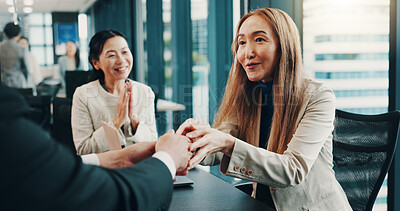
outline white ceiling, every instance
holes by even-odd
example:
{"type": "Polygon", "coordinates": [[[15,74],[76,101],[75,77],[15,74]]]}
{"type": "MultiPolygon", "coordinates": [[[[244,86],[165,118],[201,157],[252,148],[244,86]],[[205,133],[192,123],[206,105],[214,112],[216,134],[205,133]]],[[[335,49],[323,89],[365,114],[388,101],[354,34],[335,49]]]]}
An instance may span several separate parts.
{"type": "MultiPolygon", "coordinates": [[[[97,0],[33,0],[34,3],[32,7],[33,9],[33,13],[38,12],[53,12],[57,11],[58,12],[77,12],[86,10],[89,7],[97,0]]],[[[8,13],[8,9],[9,5],[6,4],[7,0],[0,0],[0,13],[8,13]]],[[[18,12],[19,14],[23,14],[22,10],[24,6],[23,1],[24,0],[16,0],[17,4],[18,12]]]]}

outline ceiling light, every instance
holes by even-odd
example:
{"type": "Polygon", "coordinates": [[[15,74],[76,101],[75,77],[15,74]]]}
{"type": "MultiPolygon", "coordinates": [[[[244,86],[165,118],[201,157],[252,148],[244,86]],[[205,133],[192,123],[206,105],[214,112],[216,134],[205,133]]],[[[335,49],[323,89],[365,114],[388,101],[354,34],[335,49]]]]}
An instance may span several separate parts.
{"type": "Polygon", "coordinates": [[[9,5],[13,5],[13,0],[6,0],[6,4],[9,5]]]}
{"type": "Polygon", "coordinates": [[[30,7],[24,7],[23,10],[24,13],[32,13],[33,9],[30,7]]]}
{"type": "Polygon", "coordinates": [[[24,5],[28,6],[32,6],[34,2],[33,0],[25,0],[23,1],[24,5]]]}
{"type": "Polygon", "coordinates": [[[9,13],[14,13],[15,11],[14,12],[14,7],[9,7],[8,10],[9,13]]]}

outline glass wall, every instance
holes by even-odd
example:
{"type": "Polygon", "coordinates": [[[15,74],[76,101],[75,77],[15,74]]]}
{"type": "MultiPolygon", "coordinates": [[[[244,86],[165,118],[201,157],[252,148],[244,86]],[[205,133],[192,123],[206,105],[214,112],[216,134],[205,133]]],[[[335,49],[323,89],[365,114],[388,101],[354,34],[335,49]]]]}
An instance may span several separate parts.
{"type": "Polygon", "coordinates": [[[146,9],[146,0],[142,0],[140,5],[141,7],[139,15],[141,15],[142,25],[142,32],[141,30],[142,35],[143,43],[143,51],[141,58],[143,59],[143,63],[140,65],[135,65],[136,69],[136,71],[139,71],[138,67],[142,67],[141,68],[142,73],[136,74],[139,75],[143,75],[144,77],[144,81],[141,81],[138,77],[139,81],[143,82],[148,81],[148,77],[147,54],[147,44],[146,46],[147,38],[147,31],[146,26],[147,28],[147,23],[146,14],[147,16],[146,9]]]}
{"type": "MultiPolygon", "coordinates": [[[[191,0],[192,36],[192,57],[193,65],[192,69],[193,85],[193,117],[204,121],[208,121],[208,79],[209,65],[207,57],[207,28],[208,6],[208,0],[191,0]]],[[[173,96],[172,75],[172,62],[171,39],[172,34],[171,29],[171,0],[163,0],[163,29],[164,49],[163,53],[165,78],[164,87],[164,98],[171,101],[173,96]]],[[[166,112],[166,120],[172,120],[172,112],[166,112]]],[[[171,121],[166,121],[167,128],[172,128],[173,126],[171,121]]]]}
{"type": "Polygon", "coordinates": [[[337,108],[347,111],[366,114],[387,112],[388,106],[388,67],[389,63],[388,59],[389,43],[389,0],[384,0],[364,1],[356,0],[340,1],[304,0],[304,64],[306,69],[312,77],[325,83],[334,90],[337,98],[337,108]]]}
{"type": "Polygon", "coordinates": [[[29,39],[31,47],[31,52],[36,57],[38,64],[44,66],[53,65],[53,45],[52,22],[52,18],[50,13],[32,13],[27,16],[29,32],[26,35],[29,39]]]}
{"type": "Polygon", "coordinates": [[[78,17],[79,37],[79,41],[80,45],[79,48],[80,58],[82,70],[87,70],[89,69],[88,54],[89,51],[88,46],[89,45],[88,38],[88,18],[86,14],[79,14],[78,17]]]}
{"type": "MultiPolygon", "coordinates": [[[[372,0],[368,1],[358,0],[341,0],[337,1],[315,0],[304,0],[303,9],[304,18],[303,25],[304,66],[311,77],[326,84],[334,90],[336,97],[336,108],[354,113],[371,114],[388,112],[388,74],[389,62],[388,58],[389,50],[389,0],[372,0]]],[[[375,203],[374,210],[387,210],[386,201],[387,185],[385,181],[375,203]]]]}
{"type": "MultiPolygon", "coordinates": [[[[163,19],[163,25],[164,33],[163,31],[164,46],[164,50],[163,54],[164,62],[165,84],[164,82],[165,91],[164,95],[167,100],[172,100],[173,93],[172,84],[172,65],[171,60],[172,62],[171,40],[171,33],[172,35],[171,28],[171,0],[163,0],[163,7],[162,5],[163,13],[162,15],[163,19]]],[[[172,128],[172,125],[171,127],[168,128],[172,128]]]]}
{"type": "MultiPolygon", "coordinates": [[[[190,4],[191,6],[190,15],[191,19],[190,23],[191,35],[191,55],[184,55],[185,59],[189,59],[185,57],[190,56],[192,67],[186,71],[192,71],[188,74],[191,74],[193,83],[192,92],[192,99],[191,103],[186,105],[189,109],[193,111],[190,115],[197,119],[209,122],[209,80],[210,63],[208,60],[209,43],[208,30],[209,25],[208,20],[210,6],[208,0],[191,0],[190,4]]],[[[143,24],[141,29],[136,33],[136,42],[143,43],[144,49],[139,49],[138,54],[143,55],[144,58],[137,61],[136,67],[140,66],[144,68],[136,68],[136,75],[138,76],[143,75],[143,81],[141,77],[137,78],[140,81],[149,84],[151,77],[148,73],[150,67],[148,55],[149,49],[147,49],[150,36],[148,30],[152,27],[162,28],[163,45],[160,51],[156,50],[150,55],[153,57],[162,57],[162,62],[164,79],[159,83],[150,84],[153,86],[163,87],[158,89],[163,92],[158,94],[162,100],[173,101],[173,73],[174,67],[172,63],[174,56],[172,51],[174,46],[172,42],[172,27],[174,23],[171,23],[172,15],[172,4],[171,0],[162,0],[162,14],[160,18],[162,22],[158,24],[157,20],[151,19],[152,25],[148,25],[150,20],[146,20],[146,16],[149,19],[149,13],[159,14],[153,11],[160,6],[158,2],[141,0],[139,5],[136,4],[138,12],[136,11],[140,19],[136,24],[143,24]],[[150,8],[154,8],[154,10],[149,11],[150,8]]],[[[173,120],[176,116],[170,111],[160,112],[160,115],[164,115],[160,124],[164,125],[160,127],[159,133],[166,132],[162,129],[174,128],[173,120]]],[[[240,15],[240,0],[234,0],[234,25],[236,25],[240,15]]],[[[154,70],[156,75],[159,70],[154,70]]]]}
{"type": "MultiPolygon", "coordinates": [[[[163,32],[164,49],[163,53],[164,65],[164,75],[165,79],[164,84],[164,96],[166,100],[172,101],[173,94],[172,79],[172,58],[171,39],[172,35],[171,26],[171,0],[163,0],[162,8],[163,32]]],[[[173,128],[173,111],[165,111],[165,121],[164,123],[167,129],[173,128]]]]}
{"type": "Polygon", "coordinates": [[[208,111],[209,105],[209,93],[208,76],[209,72],[208,51],[208,35],[207,23],[208,13],[208,0],[191,0],[191,8],[192,30],[192,60],[193,68],[192,66],[193,86],[193,117],[196,119],[201,120],[205,122],[209,121],[208,111]]]}

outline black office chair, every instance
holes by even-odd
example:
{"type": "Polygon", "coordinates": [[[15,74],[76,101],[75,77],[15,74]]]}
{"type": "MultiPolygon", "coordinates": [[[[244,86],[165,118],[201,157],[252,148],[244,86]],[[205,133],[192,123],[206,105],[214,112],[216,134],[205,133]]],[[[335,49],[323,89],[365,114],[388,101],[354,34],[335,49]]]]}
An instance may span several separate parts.
{"type": "Polygon", "coordinates": [[[65,74],[66,90],[66,94],[67,98],[73,99],[72,98],[76,88],[84,84],[88,83],[93,71],[83,71],[78,70],[74,71],[66,71],[65,74]]]}
{"type": "Polygon", "coordinates": [[[15,88],[15,90],[23,96],[33,96],[33,89],[31,88],[15,88]]]}
{"type": "Polygon", "coordinates": [[[50,98],[52,101],[57,94],[61,87],[61,82],[58,80],[50,79],[46,79],[38,84],[36,88],[36,91],[38,95],[45,96],[50,96],[50,98]]]}
{"type": "Polygon", "coordinates": [[[340,110],[336,110],[335,127],[333,139],[333,151],[334,169],[336,177],[344,190],[351,206],[355,211],[362,210],[372,210],[373,205],[391,164],[398,137],[400,112],[396,111],[378,115],[365,115],[348,113],[340,110]]]}
{"type": "Polygon", "coordinates": [[[68,98],[63,98],[55,97],[53,103],[53,124],[52,137],[57,141],[65,146],[69,149],[75,154],[76,154],[76,152],[73,140],[71,124],[71,114],[72,100],[68,98]]]}
{"type": "Polygon", "coordinates": [[[39,125],[45,130],[49,132],[50,132],[51,118],[50,106],[51,102],[51,96],[37,96],[25,95],[24,97],[26,101],[30,107],[30,110],[27,117],[38,124],[39,125]]]}

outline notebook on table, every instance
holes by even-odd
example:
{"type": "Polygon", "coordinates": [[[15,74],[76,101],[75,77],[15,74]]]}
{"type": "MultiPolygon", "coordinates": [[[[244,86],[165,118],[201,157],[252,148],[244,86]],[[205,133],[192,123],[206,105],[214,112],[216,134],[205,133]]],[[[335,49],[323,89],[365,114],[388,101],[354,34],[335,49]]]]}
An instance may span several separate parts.
{"type": "Polygon", "coordinates": [[[186,176],[176,176],[176,181],[173,183],[174,187],[178,187],[189,186],[195,183],[192,180],[186,176]]]}

